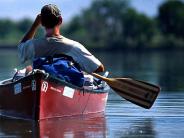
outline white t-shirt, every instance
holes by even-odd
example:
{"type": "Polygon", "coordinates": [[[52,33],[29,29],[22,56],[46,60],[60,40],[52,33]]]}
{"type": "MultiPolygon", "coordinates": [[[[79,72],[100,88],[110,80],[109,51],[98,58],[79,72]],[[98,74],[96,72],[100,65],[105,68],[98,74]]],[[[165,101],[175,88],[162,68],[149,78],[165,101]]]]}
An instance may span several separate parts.
{"type": "Polygon", "coordinates": [[[69,39],[62,36],[58,36],[60,37],[50,37],[39,39],[32,39],[27,41],[23,43],[20,43],[18,47],[19,56],[21,63],[26,63],[24,62],[31,60],[32,62],[34,58],[40,57],[51,56],[60,54],[64,54],[72,57],[75,62],[79,64],[82,70],[88,73],[90,73],[96,70],[101,64],[101,62],[94,56],[81,44],[75,41],[69,39]]]}

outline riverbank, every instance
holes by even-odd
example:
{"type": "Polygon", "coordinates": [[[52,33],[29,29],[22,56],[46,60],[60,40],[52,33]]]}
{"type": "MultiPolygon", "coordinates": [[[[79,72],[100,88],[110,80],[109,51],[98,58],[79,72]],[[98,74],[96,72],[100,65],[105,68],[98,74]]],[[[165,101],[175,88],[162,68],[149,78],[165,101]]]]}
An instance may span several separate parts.
{"type": "MultiPolygon", "coordinates": [[[[165,47],[149,48],[151,47],[145,48],[138,48],[122,47],[87,47],[88,50],[92,52],[98,52],[96,51],[101,52],[139,52],[137,53],[142,52],[156,52],[159,51],[157,52],[165,51],[163,52],[168,51],[184,51],[184,47],[165,47]]],[[[17,49],[17,45],[14,45],[6,44],[4,45],[0,45],[0,50],[15,50],[17,49]]]]}
{"type": "Polygon", "coordinates": [[[4,45],[0,45],[0,50],[16,50],[17,48],[17,46],[15,45],[6,44],[4,45]]]}

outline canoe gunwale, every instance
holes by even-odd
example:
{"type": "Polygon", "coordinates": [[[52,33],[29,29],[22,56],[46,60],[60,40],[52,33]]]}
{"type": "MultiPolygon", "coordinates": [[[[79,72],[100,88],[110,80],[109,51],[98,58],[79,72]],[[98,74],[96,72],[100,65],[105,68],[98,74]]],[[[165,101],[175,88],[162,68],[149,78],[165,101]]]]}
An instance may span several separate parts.
{"type": "Polygon", "coordinates": [[[12,78],[7,79],[2,81],[0,81],[0,87],[3,86],[11,85],[17,83],[18,83],[25,79],[26,78],[30,77],[32,76],[33,78],[37,76],[38,74],[39,76],[42,80],[43,80],[51,82],[58,84],[67,86],[71,88],[76,89],[84,93],[108,93],[110,88],[107,86],[103,89],[91,89],[93,90],[84,89],[83,87],[79,87],[65,81],[58,78],[52,76],[45,73],[40,72],[36,72],[36,73],[28,75],[25,77],[19,79],[15,81],[12,81],[12,78]]]}

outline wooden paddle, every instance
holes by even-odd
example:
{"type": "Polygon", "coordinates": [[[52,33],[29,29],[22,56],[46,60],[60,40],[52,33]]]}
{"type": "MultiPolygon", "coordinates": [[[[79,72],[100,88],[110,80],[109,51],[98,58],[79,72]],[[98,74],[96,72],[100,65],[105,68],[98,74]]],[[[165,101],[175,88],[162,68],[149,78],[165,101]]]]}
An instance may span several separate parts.
{"type": "Polygon", "coordinates": [[[104,81],[118,94],[122,97],[131,102],[142,107],[147,109],[151,108],[159,93],[160,89],[159,87],[152,84],[147,83],[142,81],[134,80],[130,78],[107,78],[95,73],[92,73],[92,75],[104,81]]]}

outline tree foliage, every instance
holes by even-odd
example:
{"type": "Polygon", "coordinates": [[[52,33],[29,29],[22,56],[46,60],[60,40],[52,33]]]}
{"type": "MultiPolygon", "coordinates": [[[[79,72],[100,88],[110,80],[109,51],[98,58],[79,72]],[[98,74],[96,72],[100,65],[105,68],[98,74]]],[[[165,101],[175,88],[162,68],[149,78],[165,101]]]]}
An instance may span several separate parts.
{"type": "Polygon", "coordinates": [[[66,34],[73,38],[81,41],[88,45],[99,47],[103,46],[116,48],[117,47],[125,47],[128,45],[132,47],[137,47],[146,46],[147,42],[151,39],[154,33],[154,25],[153,21],[144,15],[138,13],[133,9],[129,7],[129,5],[128,1],[119,1],[106,0],[102,0],[98,1],[94,1],[89,9],[85,10],[81,16],[73,19],[71,22],[66,28],[66,34]]]}
{"type": "Polygon", "coordinates": [[[168,1],[162,5],[160,6],[159,10],[159,14],[158,18],[160,27],[160,30],[165,34],[163,35],[168,35],[172,34],[178,37],[183,37],[184,35],[184,26],[183,28],[184,22],[184,3],[182,1],[178,1],[179,0],[175,1],[168,1]]]}
{"type": "MultiPolygon", "coordinates": [[[[175,1],[171,1],[169,0],[160,5],[157,17],[153,18],[147,16],[138,12],[130,6],[128,0],[94,0],[89,8],[85,9],[80,15],[76,15],[71,21],[66,24],[61,28],[63,34],[70,38],[80,42],[89,47],[98,47],[110,49],[131,48],[142,49],[146,48],[161,47],[165,48],[172,47],[184,47],[184,26],[183,28],[184,20],[184,2],[179,0],[175,1]]],[[[17,44],[27,30],[28,30],[32,23],[32,20],[28,19],[24,19],[17,22],[6,19],[0,19],[0,41],[1,45],[6,43],[11,44],[17,44]]],[[[40,28],[36,36],[37,37],[43,36],[43,30],[40,28]]]]}

